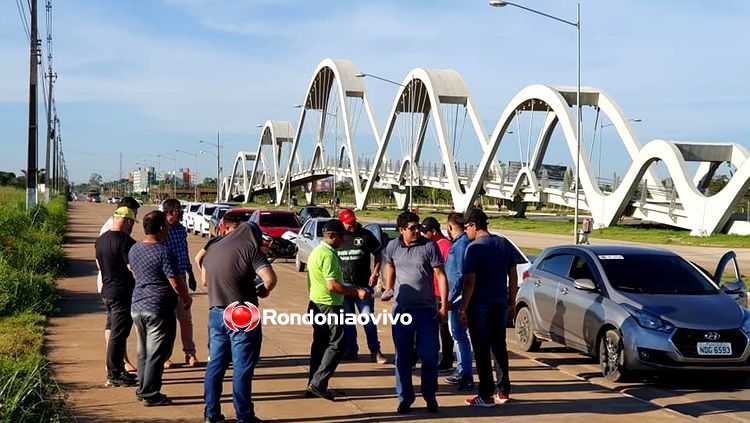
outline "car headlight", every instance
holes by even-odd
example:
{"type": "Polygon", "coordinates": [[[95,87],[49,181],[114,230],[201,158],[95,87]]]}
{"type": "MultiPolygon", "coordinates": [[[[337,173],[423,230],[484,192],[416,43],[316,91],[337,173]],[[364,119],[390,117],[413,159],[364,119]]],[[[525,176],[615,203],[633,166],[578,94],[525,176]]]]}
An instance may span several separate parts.
{"type": "Polygon", "coordinates": [[[658,331],[668,333],[674,329],[674,325],[653,314],[644,311],[627,304],[622,304],[622,307],[631,314],[639,325],[644,328],[658,331]]]}
{"type": "Polygon", "coordinates": [[[750,335],[750,311],[746,309],[742,308],[744,317],[741,329],[745,334],[750,335]]]}

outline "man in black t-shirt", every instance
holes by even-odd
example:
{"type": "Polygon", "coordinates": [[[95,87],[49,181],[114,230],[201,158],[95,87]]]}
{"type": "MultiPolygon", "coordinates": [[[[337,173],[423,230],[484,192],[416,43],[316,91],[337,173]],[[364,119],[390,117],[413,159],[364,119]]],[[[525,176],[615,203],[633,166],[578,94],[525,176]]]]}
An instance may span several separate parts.
{"type": "MultiPolygon", "coordinates": [[[[369,298],[362,300],[356,297],[346,296],[343,304],[345,313],[354,315],[356,306],[360,314],[375,314],[373,294],[373,287],[379,282],[382,257],[381,252],[382,246],[376,237],[357,222],[354,211],[350,209],[345,209],[338,215],[346,230],[341,243],[336,249],[341,261],[344,283],[366,289],[370,294],[369,298]],[[371,255],[374,259],[371,264],[371,255]]],[[[370,320],[364,328],[372,360],[380,364],[388,363],[386,357],[382,354],[375,324],[370,320]]],[[[346,354],[342,360],[356,360],[358,356],[357,329],[356,325],[345,325],[346,354]]]]}
{"type": "Polygon", "coordinates": [[[102,286],[101,295],[111,322],[111,333],[108,341],[107,354],[107,367],[108,379],[105,386],[109,387],[122,386],[134,386],[136,382],[134,377],[126,371],[123,362],[126,350],[126,341],[133,324],[131,313],[131,300],[135,282],[133,275],[128,267],[129,262],[128,255],[131,248],[136,242],[130,235],[135,221],[135,213],[127,207],[120,207],[114,213],[112,226],[110,230],[105,232],[97,239],[95,244],[97,265],[102,275],[102,286]]]}

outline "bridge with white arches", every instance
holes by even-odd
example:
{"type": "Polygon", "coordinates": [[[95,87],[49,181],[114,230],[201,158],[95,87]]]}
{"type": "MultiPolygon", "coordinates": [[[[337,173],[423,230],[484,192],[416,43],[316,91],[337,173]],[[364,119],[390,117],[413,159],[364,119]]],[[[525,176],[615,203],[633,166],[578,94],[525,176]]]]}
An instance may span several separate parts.
{"type": "Polygon", "coordinates": [[[409,185],[449,190],[456,211],[468,210],[480,194],[512,202],[522,212],[528,204],[542,202],[574,207],[577,196],[580,209],[589,212],[597,228],[614,225],[623,214],[689,230],[697,236],[730,229],[732,213],[750,186],[750,153],[739,144],[654,140],[642,145],[636,136],[631,120],[603,90],[581,87],[581,106],[592,118],[591,143],[584,141],[582,133],[578,190],[572,176],[573,163],[555,176],[549,172],[556,166],[545,165],[555,144],[574,164],[578,147],[575,124],[576,88],[533,85],[523,88],[507,104],[492,132],[488,133],[463,78],[454,70],[413,69],[397,86],[397,94],[382,130],[371,106],[363,75],[350,60],[325,59],[317,66],[309,84],[296,126],[287,121],[266,120],[255,150],[238,152],[229,175],[222,183],[221,196],[226,200],[241,196],[248,200],[259,193],[269,193],[279,204],[285,202],[291,186],[303,186],[309,203],[315,201],[315,180],[332,177],[351,180],[357,208],[365,208],[374,187],[391,190],[399,207],[407,207],[409,185]],[[602,153],[625,157],[630,165],[624,174],[605,181],[601,174],[602,153]],[[716,193],[708,192],[709,183],[723,164],[734,172],[725,187],[716,193]],[[604,127],[613,127],[621,144],[602,148],[604,127]],[[500,146],[513,144],[514,134],[520,151],[511,157],[500,146]],[[598,146],[599,162],[593,156],[598,146]]]}

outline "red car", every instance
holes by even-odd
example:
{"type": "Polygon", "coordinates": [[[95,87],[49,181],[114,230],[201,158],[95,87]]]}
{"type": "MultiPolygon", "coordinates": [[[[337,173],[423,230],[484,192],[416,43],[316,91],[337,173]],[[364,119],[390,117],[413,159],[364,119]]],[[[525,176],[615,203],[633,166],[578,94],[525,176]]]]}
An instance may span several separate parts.
{"type": "Polygon", "coordinates": [[[282,210],[256,210],[251,216],[249,220],[257,224],[261,231],[275,238],[279,238],[284,232],[289,231],[298,232],[301,227],[301,223],[299,218],[294,212],[282,210]]]}
{"type": "MultiPolygon", "coordinates": [[[[249,208],[232,208],[227,210],[224,214],[229,213],[234,213],[240,215],[240,221],[244,222],[248,221],[255,209],[249,208]]],[[[218,235],[224,235],[226,232],[226,227],[223,216],[220,220],[217,231],[218,235]]]]}

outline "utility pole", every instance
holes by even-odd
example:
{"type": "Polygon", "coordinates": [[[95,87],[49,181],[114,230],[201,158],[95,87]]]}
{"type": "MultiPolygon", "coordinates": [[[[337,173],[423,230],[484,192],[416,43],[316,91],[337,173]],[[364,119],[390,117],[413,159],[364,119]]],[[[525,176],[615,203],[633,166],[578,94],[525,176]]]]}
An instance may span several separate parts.
{"type": "Polygon", "coordinates": [[[50,0],[46,0],[47,34],[46,38],[47,44],[47,72],[44,77],[48,79],[48,86],[46,103],[47,115],[47,127],[45,173],[44,179],[45,183],[45,200],[49,202],[50,196],[50,192],[54,187],[54,170],[51,166],[53,161],[51,149],[55,137],[54,133],[53,112],[53,83],[57,76],[52,71],[52,38],[50,21],[52,5],[50,0]]]}
{"type": "Polygon", "coordinates": [[[220,194],[221,190],[221,155],[220,138],[219,131],[217,131],[217,202],[221,200],[220,194]]]}
{"type": "Polygon", "coordinates": [[[59,182],[60,176],[58,157],[59,155],[59,134],[57,134],[57,130],[59,123],[56,113],[53,119],[52,157],[52,185],[56,192],[60,192],[61,191],[59,182]]]}
{"type": "Polygon", "coordinates": [[[38,130],[37,114],[38,54],[37,5],[37,0],[30,0],[30,74],[29,97],[29,112],[27,176],[26,204],[28,208],[37,204],[37,164],[38,160],[37,156],[38,130]]]}

